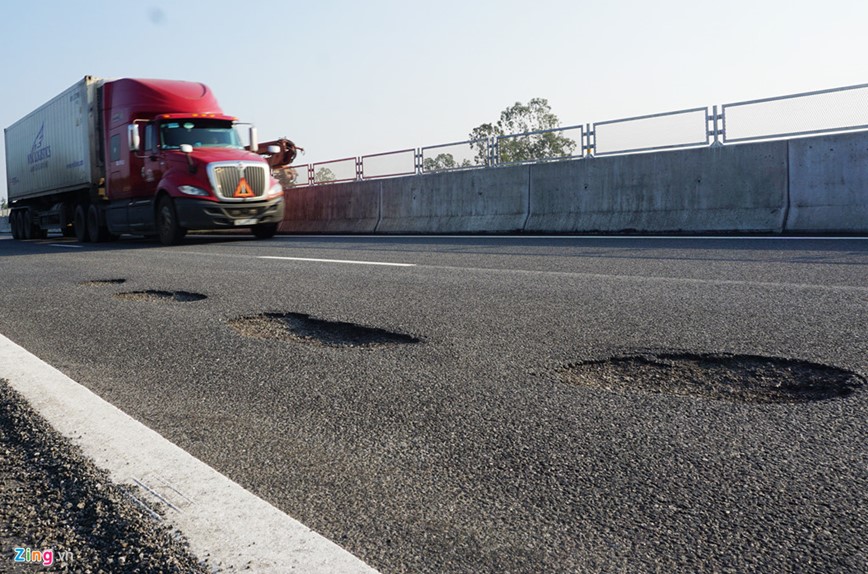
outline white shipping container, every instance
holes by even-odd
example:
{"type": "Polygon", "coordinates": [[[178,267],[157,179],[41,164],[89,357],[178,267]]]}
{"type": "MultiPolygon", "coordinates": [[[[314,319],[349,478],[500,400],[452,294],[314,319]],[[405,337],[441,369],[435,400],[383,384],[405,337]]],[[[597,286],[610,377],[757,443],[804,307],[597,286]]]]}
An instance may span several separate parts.
{"type": "Polygon", "coordinates": [[[97,97],[97,89],[102,80],[88,76],[25,117],[4,130],[6,150],[7,188],[10,201],[38,197],[58,192],[89,188],[99,184],[102,172],[98,155],[98,126],[99,107],[97,97]]]}

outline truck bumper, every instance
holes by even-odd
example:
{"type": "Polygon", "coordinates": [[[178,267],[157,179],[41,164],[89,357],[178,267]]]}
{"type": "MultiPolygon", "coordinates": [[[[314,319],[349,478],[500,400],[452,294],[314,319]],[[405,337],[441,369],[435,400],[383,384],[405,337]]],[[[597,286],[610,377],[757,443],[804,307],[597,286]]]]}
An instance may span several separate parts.
{"type": "Polygon", "coordinates": [[[269,201],[238,203],[216,203],[211,201],[182,198],[175,200],[176,212],[181,226],[188,229],[222,229],[251,227],[255,225],[266,223],[280,223],[284,216],[284,198],[281,196],[269,201]]]}

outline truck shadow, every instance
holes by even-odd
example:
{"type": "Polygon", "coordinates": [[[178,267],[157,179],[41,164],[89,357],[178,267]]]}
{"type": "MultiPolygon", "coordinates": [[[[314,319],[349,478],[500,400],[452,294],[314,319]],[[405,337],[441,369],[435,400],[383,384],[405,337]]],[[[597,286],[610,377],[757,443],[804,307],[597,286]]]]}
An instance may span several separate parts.
{"type": "MultiPolygon", "coordinates": [[[[71,252],[89,252],[150,249],[172,249],[161,244],[158,240],[139,236],[123,236],[115,241],[96,243],[82,243],[73,238],[67,237],[57,234],[50,234],[46,239],[20,240],[14,240],[10,234],[0,234],[0,258],[18,255],[30,255],[46,253],[71,252]]],[[[195,233],[190,233],[181,243],[173,248],[183,248],[192,246],[253,241],[263,241],[250,235],[233,234],[195,233]]]]}

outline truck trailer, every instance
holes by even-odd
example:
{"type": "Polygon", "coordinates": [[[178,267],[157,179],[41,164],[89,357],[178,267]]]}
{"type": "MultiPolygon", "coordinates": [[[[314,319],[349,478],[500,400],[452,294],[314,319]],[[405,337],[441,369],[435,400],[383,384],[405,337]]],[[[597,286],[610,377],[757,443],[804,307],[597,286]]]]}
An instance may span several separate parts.
{"type": "MultiPolygon", "coordinates": [[[[272,177],[270,165],[259,152],[255,128],[249,127],[249,145],[244,144],[238,131],[242,124],[234,117],[224,114],[211,90],[205,84],[184,81],[137,79],[110,80],[87,76],[36,110],[4,130],[11,229],[16,239],[45,238],[49,229],[56,228],[82,242],[110,241],[125,233],[156,237],[166,246],[180,242],[188,230],[249,229],[259,238],[273,237],[284,215],[284,199],[281,185],[272,177]]],[[[276,146],[265,153],[279,153],[276,146]]]]}

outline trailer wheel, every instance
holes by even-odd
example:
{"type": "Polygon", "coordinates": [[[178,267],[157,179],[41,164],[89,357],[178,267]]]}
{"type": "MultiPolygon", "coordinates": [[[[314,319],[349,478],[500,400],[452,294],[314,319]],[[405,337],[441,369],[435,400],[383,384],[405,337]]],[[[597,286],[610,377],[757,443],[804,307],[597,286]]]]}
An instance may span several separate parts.
{"type": "Polygon", "coordinates": [[[156,218],[157,228],[158,234],[160,241],[163,245],[175,245],[179,243],[186,234],[186,230],[179,225],[176,212],[175,207],[171,198],[167,196],[162,196],[158,202],[156,218]]]}
{"type": "Polygon", "coordinates": [[[69,212],[65,205],[61,211],[60,218],[60,226],[63,237],[74,237],[75,233],[73,225],[73,221],[69,217],[69,212]]]}
{"type": "Polygon", "coordinates": [[[82,242],[89,242],[90,239],[87,228],[87,218],[84,204],[78,204],[75,209],[73,224],[74,231],[77,241],[82,242]]]}
{"type": "Polygon", "coordinates": [[[18,230],[18,240],[26,240],[25,224],[25,220],[24,215],[22,211],[18,211],[16,215],[16,223],[18,230]]]}
{"type": "Polygon", "coordinates": [[[18,240],[20,239],[20,227],[18,221],[18,211],[12,211],[9,216],[9,221],[13,238],[13,239],[18,240]]]}
{"type": "Polygon", "coordinates": [[[33,240],[36,236],[35,232],[36,230],[35,226],[31,223],[28,211],[20,211],[19,214],[19,219],[21,227],[21,234],[24,240],[33,240]]]}

